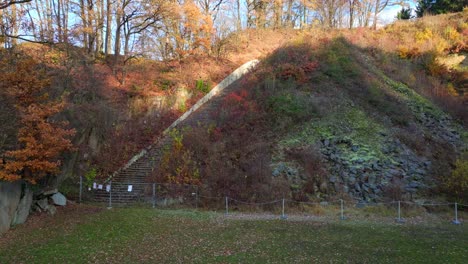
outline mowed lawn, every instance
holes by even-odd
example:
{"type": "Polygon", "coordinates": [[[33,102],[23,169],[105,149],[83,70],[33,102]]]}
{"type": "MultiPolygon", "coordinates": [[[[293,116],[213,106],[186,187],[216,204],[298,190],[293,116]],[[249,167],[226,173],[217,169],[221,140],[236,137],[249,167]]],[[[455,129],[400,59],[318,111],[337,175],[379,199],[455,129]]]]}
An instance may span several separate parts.
{"type": "Polygon", "coordinates": [[[381,224],[349,221],[337,221],[330,223],[307,221],[261,220],[242,220],[226,219],[222,214],[180,210],[158,210],[143,208],[131,208],[106,210],[88,206],[74,206],[60,210],[57,216],[34,216],[24,225],[16,227],[0,238],[0,263],[468,263],[468,229],[465,225],[455,226],[448,223],[443,225],[381,224]]]}

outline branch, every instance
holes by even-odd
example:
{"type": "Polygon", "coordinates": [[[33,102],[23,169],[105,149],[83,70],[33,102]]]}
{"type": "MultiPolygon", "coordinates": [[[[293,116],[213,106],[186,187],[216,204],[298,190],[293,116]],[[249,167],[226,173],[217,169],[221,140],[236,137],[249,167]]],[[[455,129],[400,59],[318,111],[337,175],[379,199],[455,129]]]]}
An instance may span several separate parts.
{"type": "Polygon", "coordinates": [[[33,43],[43,44],[47,44],[51,45],[55,43],[48,41],[42,41],[32,40],[24,37],[30,36],[32,35],[11,35],[7,33],[4,33],[3,36],[11,38],[17,39],[28,42],[33,43]]]}
{"type": "Polygon", "coordinates": [[[0,9],[4,9],[12,5],[16,4],[27,3],[33,1],[31,0],[17,0],[13,1],[4,1],[0,2],[0,9]]]}

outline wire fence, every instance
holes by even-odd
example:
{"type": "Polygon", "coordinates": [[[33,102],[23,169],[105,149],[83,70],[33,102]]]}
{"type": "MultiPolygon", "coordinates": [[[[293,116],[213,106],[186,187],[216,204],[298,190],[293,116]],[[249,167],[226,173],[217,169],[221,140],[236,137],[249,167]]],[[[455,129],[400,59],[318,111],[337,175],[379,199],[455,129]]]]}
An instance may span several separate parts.
{"type": "Polygon", "coordinates": [[[125,206],[145,206],[155,208],[190,208],[200,210],[214,211],[222,213],[228,217],[240,217],[256,219],[261,218],[299,220],[303,219],[334,220],[358,220],[362,219],[380,221],[394,221],[398,223],[415,222],[450,222],[457,225],[463,223],[468,216],[468,205],[455,202],[451,203],[428,201],[399,201],[377,202],[365,202],[346,199],[340,199],[324,201],[299,201],[282,197],[280,198],[262,201],[254,200],[245,200],[231,195],[219,196],[211,196],[209,191],[195,185],[186,185],[159,183],[130,183],[120,182],[94,183],[90,186],[84,186],[80,180],[79,202],[100,204],[109,208],[125,206]]]}

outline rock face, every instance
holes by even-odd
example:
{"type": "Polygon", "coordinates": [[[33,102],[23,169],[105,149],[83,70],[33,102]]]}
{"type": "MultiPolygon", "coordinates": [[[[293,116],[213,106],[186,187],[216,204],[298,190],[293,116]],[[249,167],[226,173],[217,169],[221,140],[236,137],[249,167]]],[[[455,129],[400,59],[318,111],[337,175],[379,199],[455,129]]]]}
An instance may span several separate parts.
{"type": "MultiPolygon", "coordinates": [[[[416,198],[420,190],[426,190],[431,184],[429,175],[433,169],[434,156],[423,155],[407,144],[399,139],[394,131],[387,131],[373,134],[374,141],[372,145],[365,142],[356,140],[352,136],[331,134],[324,138],[319,139],[312,144],[319,153],[327,168],[327,188],[320,188],[320,193],[314,190],[313,195],[317,198],[322,198],[333,192],[346,194],[363,202],[375,202],[393,193],[398,193],[409,198],[416,198]]],[[[446,116],[436,118],[427,114],[421,114],[417,124],[422,127],[425,133],[440,142],[444,142],[455,150],[462,151],[468,147],[461,138],[459,130],[451,119],[446,116]]],[[[308,182],[304,177],[304,169],[299,168],[294,170],[287,166],[285,161],[281,161],[272,168],[272,176],[277,177],[281,175],[290,181],[291,190],[300,189],[308,182]]],[[[305,149],[310,146],[301,146],[305,149]]],[[[428,144],[428,150],[432,149],[428,144]]]]}
{"type": "Polygon", "coordinates": [[[21,197],[22,189],[21,182],[12,182],[14,183],[6,182],[0,182],[0,234],[6,232],[11,226],[19,205],[21,197]]]}
{"type": "Polygon", "coordinates": [[[33,199],[33,192],[28,188],[23,188],[23,192],[22,197],[18,205],[12,224],[13,225],[23,224],[26,220],[29,215],[33,199]]]}
{"type": "Polygon", "coordinates": [[[385,158],[381,158],[369,156],[364,152],[355,159],[346,159],[344,152],[349,151],[354,152],[358,151],[359,147],[349,144],[347,146],[345,139],[337,139],[322,143],[320,150],[330,166],[330,173],[329,182],[335,186],[335,191],[339,192],[341,188],[354,197],[359,197],[364,201],[372,201],[377,199],[382,193],[387,185],[396,180],[402,183],[402,187],[408,193],[413,194],[419,189],[424,187],[422,181],[429,168],[430,161],[422,157],[420,157],[398,140],[387,138],[382,148],[382,152],[385,153],[385,158]]]}

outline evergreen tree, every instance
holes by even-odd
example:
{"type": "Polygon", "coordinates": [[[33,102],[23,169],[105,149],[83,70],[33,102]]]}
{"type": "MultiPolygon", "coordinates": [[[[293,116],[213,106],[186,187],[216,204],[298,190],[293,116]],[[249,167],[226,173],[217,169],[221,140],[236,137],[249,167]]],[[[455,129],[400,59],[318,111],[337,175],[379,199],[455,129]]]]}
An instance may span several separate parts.
{"type": "Polygon", "coordinates": [[[407,8],[403,7],[402,8],[397,14],[396,18],[399,20],[407,20],[412,18],[413,16],[411,14],[412,9],[411,8],[407,8]]]}
{"type": "Polygon", "coordinates": [[[421,17],[426,14],[441,14],[455,12],[459,12],[463,10],[463,8],[468,6],[468,0],[419,0],[416,7],[416,11],[417,17],[421,17]]]}

